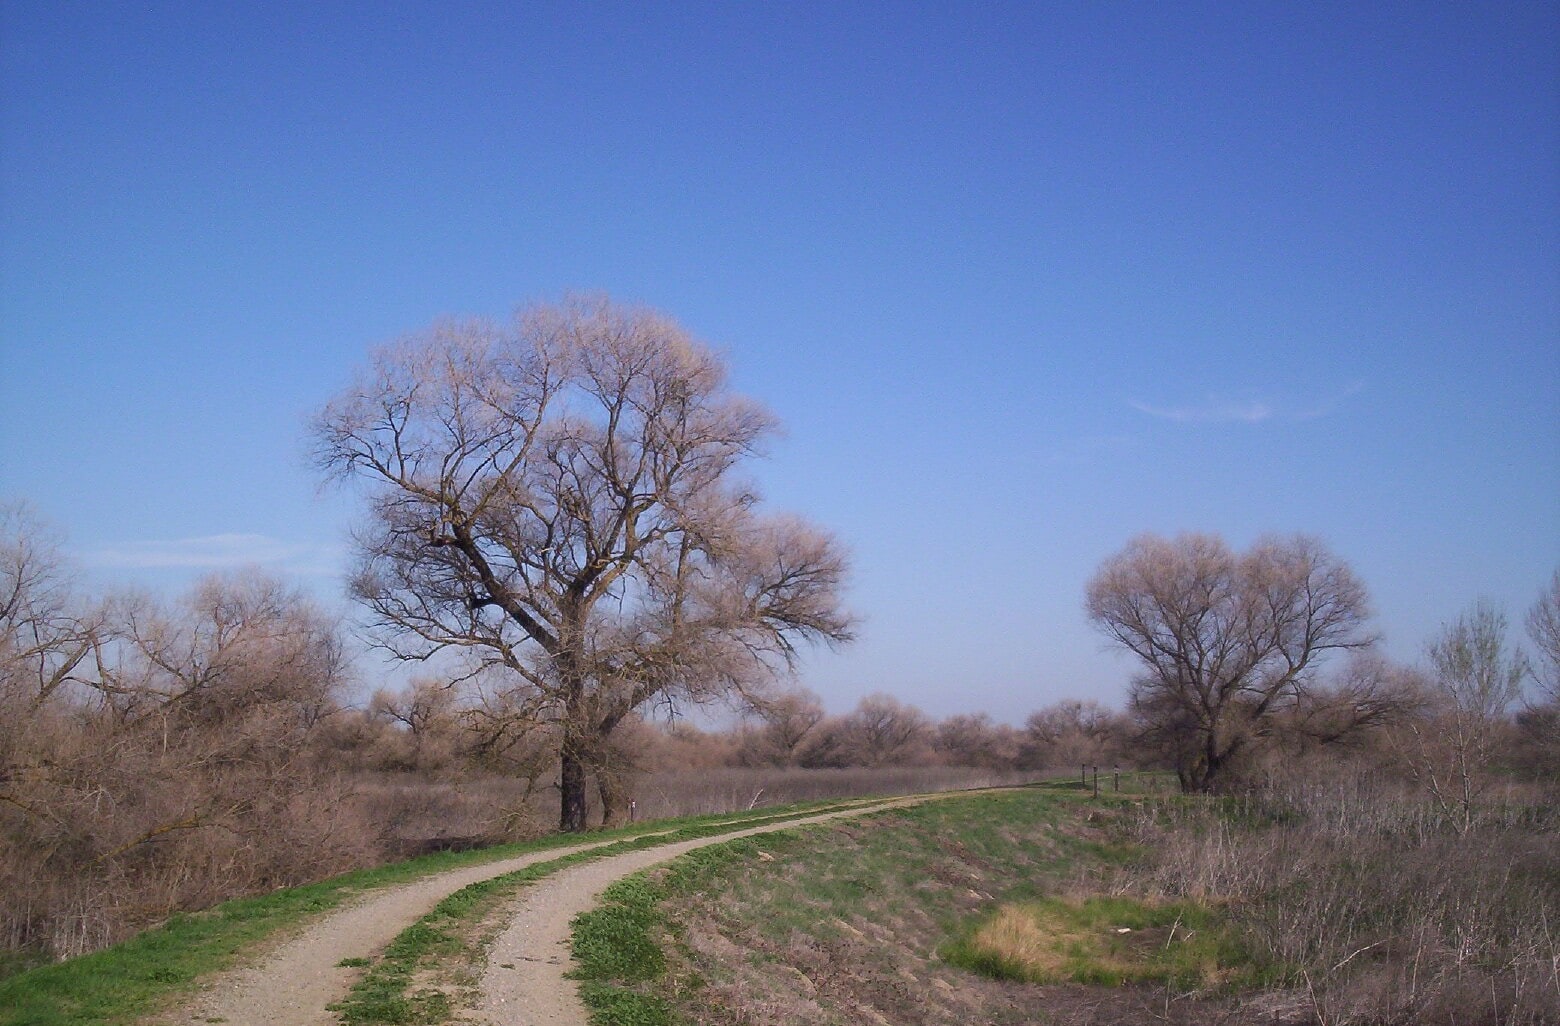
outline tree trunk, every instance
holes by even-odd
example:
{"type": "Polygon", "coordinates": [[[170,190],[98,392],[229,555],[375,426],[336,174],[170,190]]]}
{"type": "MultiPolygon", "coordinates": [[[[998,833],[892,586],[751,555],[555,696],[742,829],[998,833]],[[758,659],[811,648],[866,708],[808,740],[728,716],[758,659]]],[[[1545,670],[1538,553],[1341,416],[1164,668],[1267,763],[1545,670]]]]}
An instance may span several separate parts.
{"type": "Polygon", "coordinates": [[[560,778],[561,800],[560,831],[565,832],[581,832],[586,829],[588,812],[586,768],[577,746],[567,739],[561,751],[561,769],[560,778]]]}
{"type": "Polygon", "coordinates": [[[603,767],[597,767],[598,789],[602,805],[603,827],[612,827],[621,825],[626,820],[628,791],[623,780],[614,772],[603,767]]]}
{"type": "MultiPolygon", "coordinates": [[[[554,657],[562,682],[564,723],[560,755],[560,790],[561,794],[560,831],[567,833],[584,832],[588,823],[587,765],[591,746],[582,725],[585,699],[585,683],[578,669],[577,652],[566,648],[554,657]]],[[[572,628],[565,633],[566,638],[577,639],[581,632],[572,628]]]]}

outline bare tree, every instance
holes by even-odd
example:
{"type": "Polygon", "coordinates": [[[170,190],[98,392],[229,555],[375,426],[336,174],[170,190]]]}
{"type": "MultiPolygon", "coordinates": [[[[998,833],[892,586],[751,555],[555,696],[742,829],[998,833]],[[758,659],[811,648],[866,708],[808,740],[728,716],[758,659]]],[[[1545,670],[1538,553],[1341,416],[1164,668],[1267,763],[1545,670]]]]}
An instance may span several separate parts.
{"type": "Polygon", "coordinates": [[[591,298],[529,308],[508,329],[485,323],[445,324],[375,354],[369,372],[321,412],[314,428],[319,465],[329,474],[368,483],[371,519],[358,536],[360,562],[351,587],[371,613],[379,644],[397,658],[422,661],[450,651],[465,656],[469,672],[502,666],[515,682],[519,716],[558,727],[562,829],[586,827],[586,773],[618,722],[651,702],[701,701],[761,681],[792,661],[802,640],[844,641],[851,630],[838,598],[846,563],[833,539],[797,518],[761,516],[755,496],[735,475],[773,427],[767,412],[728,390],[721,360],[660,314],[591,298]]]}
{"type": "Polygon", "coordinates": [[[1560,569],[1555,569],[1548,585],[1528,614],[1526,620],[1527,631],[1537,650],[1538,658],[1531,669],[1541,695],[1540,702],[1560,706],[1560,569]]]}
{"type": "Polygon", "coordinates": [[[1428,717],[1414,719],[1408,724],[1414,741],[1409,760],[1413,775],[1423,784],[1442,813],[1464,834],[1473,826],[1478,799],[1488,784],[1487,771],[1499,744],[1510,708],[1517,701],[1529,666],[1521,653],[1506,650],[1506,615],[1482,601],[1442,630],[1429,647],[1431,706],[1428,717]]]}
{"type": "Polygon", "coordinates": [[[1019,762],[1020,740],[1016,731],[1005,725],[995,724],[987,713],[956,715],[942,721],[935,728],[934,748],[950,765],[976,767],[991,769],[1011,769],[1019,762]]]}
{"type": "Polygon", "coordinates": [[[1146,672],[1132,684],[1131,707],[1145,726],[1144,740],[1158,744],[1174,761],[1183,789],[1198,791],[1218,789],[1255,742],[1271,733],[1279,715],[1305,695],[1319,657],[1330,651],[1365,648],[1374,640],[1363,628],[1367,610],[1366,592],[1350,570],[1315,540],[1301,536],[1264,540],[1242,555],[1233,552],[1217,537],[1191,534],[1171,539],[1143,535],[1105,563],[1087,588],[1087,612],[1097,627],[1138,657],[1146,672]]]}
{"type": "Polygon", "coordinates": [[[439,770],[448,768],[460,756],[463,711],[457,707],[457,697],[452,687],[430,678],[418,678],[399,691],[380,689],[370,698],[369,711],[372,717],[391,725],[390,736],[399,738],[400,762],[406,769],[439,770]]]}
{"type": "Polygon", "coordinates": [[[845,764],[873,766],[905,764],[927,756],[932,736],[932,723],[920,709],[880,692],[863,697],[854,710],[839,721],[839,744],[845,757],[845,764]]]}
{"type": "Polygon", "coordinates": [[[73,682],[91,683],[96,680],[96,658],[100,650],[103,621],[101,609],[85,609],[72,593],[72,584],[53,537],[26,504],[0,505],[0,695],[18,708],[36,708],[48,702],[55,692],[73,682]]]}
{"type": "Polygon", "coordinates": [[[1530,769],[1552,779],[1560,776],[1560,569],[1557,569],[1526,618],[1527,633],[1536,650],[1536,657],[1531,663],[1531,672],[1535,687],[1533,697],[1516,716],[1520,732],[1521,761],[1530,769]]]}
{"type": "Polygon", "coordinates": [[[807,689],[791,689],[757,699],[752,705],[752,711],[762,725],[757,731],[749,729],[745,737],[741,755],[746,764],[795,765],[804,744],[824,720],[825,712],[819,697],[807,689]]]}

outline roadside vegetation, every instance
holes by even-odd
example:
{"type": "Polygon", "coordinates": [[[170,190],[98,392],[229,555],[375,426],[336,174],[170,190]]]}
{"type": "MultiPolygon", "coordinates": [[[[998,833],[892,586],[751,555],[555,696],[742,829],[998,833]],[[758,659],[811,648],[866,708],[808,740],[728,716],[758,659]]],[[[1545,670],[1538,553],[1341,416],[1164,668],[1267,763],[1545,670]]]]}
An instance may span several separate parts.
{"type": "Polygon", "coordinates": [[[599,1026],[638,1024],[971,1023],[1121,1023],[1454,1024],[1487,1023],[1533,1026],[1560,1020],[1560,902],[1560,827],[1551,796],[1529,790],[1507,792],[1467,832],[1404,782],[1385,782],[1357,766],[1300,767],[1238,799],[1100,795],[1073,783],[946,801],[773,837],[724,843],[631,878],[609,890],[601,907],[577,921],[575,947],[584,992],[599,1026]]]}
{"type": "MultiPolygon", "coordinates": [[[[532,841],[464,852],[443,852],[344,875],[312,885],[226,902],[205,911],[177,916],[118,945],[85,956],[37,968],[0,980],[0,1025],[9,1026],[82,1026],[88,1024],[129,1023],[174,1001],[195,982],[232,964],[240,954],[361,894],[446,871],[579,844],[578,836],[553,835],[532,841]]],[[[476,912],[492,908],[491,898],[564,867],[592,857],[714,834],[746,825],[808,815],[837,806],[811,802],[785,809],[687,818],[602,831],[588,839],[602,848],[565,855],[462,889],[401,936],[380,958],[360,963],[372,983],[358,988],[350,1002],[361,1021],[407,1022],[408,1009],[418,1006],[393,979],[398,969],[415,964],[435,947],[446,953],[452,950],[440,931],[440,924],[472,920],[476,912]],[[370,1007],[377,996],[387,999],[391,1017],[375,1019],[370,1007]]],[[[423,999],[420,1015],[428,1014],[428,1002],[423,999]]]]}
{"type": "MultiPolygon", "coordinates": [[[[532,310],[511,329],[473,323],[433,332],[376,356],[378,399],[352,388],[322,412],[315,430],[323,470],[378,483],[351,588],[367,609],[376,645],[429,675],[370,694],[353,675],[344,626],[298,588],[255,571],[209,577],[179,596],[81,594],[58,543],[23,503],[0,504],[0,998],[46,993],[79,1022],[109,986],[143,1004],[236,957],[242,948],[363,888],[453,862],[394,864],[416,856],[536,842],[551,835],[705,813],[769,814],[788,803],[1009,784],[1083,772],[1090,786],[925,807],[811,835],[816,852],[780,838],[751,855],[763,870],[720,881],[732,909],[701,908],[678,875],[664,897],[666,965],[626,989],[679,1015],[693,987],[708,1021],[772,1021],[787,1014],[932,1022],[1020,1016],[1037,986],[1090,1020],[1221,1015],[1262,992],[1261,1015],[1327,1024],[1558,1021],[1555,806],[1560,788],[1560,570],[1514,632],[1503,610],[1475,603],[1428,639],[1418,665],[1395,664],[1380,653],[1364,582],[1317,538],[1268,537],[1239,552],[1214,535],[1140,536],[1102,564],[1083,597],[1092,623],[1138,662],[1122,711],[1071,699],[1036,710],[1018,727],[975,712],[937,720],[886,693],[870,694],[841,715],[784,679],[802,643],[848,641],[854,620],[839,604],[847,560],[828,534],[797,519],[761,516],[729,483],[769,421],[727,389],[720,362],[659,316],[592,298],[532,310]],[[1185,797],[1130,800],[1093,786],[1121,770],[1161,772],[1185,797]],[[682,713],[715,702],[734,712],[725,727],[697,728],[682,713]],[[587,398],[604,412],[596,422],[556,414],[587,398]]],[[[377,980],[409,953],[439,965],[480,945],[487,914],[461,912],[453,948],[424,933],[365,968],[377,980]]]]}

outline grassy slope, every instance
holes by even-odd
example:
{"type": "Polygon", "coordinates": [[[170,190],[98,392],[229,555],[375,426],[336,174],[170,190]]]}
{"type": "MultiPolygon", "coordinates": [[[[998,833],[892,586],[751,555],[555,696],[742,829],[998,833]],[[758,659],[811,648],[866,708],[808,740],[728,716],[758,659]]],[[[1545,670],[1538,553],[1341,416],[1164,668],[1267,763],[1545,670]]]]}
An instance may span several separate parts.
{"type": "MultiPolygon", "coordinates": [[[[730,842],[685,856],[668,867],[634,876],[608,890],[602,906],[576,923],[575,952],[593,1021],[608,1026],[656,1026],[687,1021],[726,1023],[757,1021],[1030,1022],[1033,990],[1019,984],[975,977],[949,964],[994,910],[1014,902],[1073,910],[1078,933],[1110,937],[1124,923],[1153,928],[1167,913],[1138,902],[1060,901],[1086,895],[1133,852],[1112,831],[1129,806],[1109,796],[1088,802],[1066,786],[960,798],[829,826],[730,842]]],[[[1097,951],[1076,947],[1064,976],[1089,982],[1185,983],[1191,966],[1206,972],[1209,946],[1192,945],[1168,958],[1142,947],[1102,944],[1097,951]]],[[[1142,987],[1087,999],[1083,1015],[1142,1017],[1150,994],[1142,987]]],[[[1047,999],[1064,1019],[1083,988],[1047,999]]],[[[1189,907],[1169,911],[1170,918],[1202,915],[1189,907]]]]}

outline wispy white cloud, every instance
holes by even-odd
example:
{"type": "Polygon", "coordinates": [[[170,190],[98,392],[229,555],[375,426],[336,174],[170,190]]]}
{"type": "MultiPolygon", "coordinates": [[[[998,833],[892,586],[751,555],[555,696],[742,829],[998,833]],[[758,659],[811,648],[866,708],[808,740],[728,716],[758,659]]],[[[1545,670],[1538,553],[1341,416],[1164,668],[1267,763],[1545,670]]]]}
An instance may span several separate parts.
{"type": "Polygon", "coordinates": [[[82,552],[79,557],[91,566],[133,569],[220,569],[256,565],[308,575],[333,573],[339,568],[339,551],[329,546],[289,543],[261,534],[229,533],[162,541],[133,541],[82,552]]]}
{"type": "Polygon", "coordinates": [[[1319,399],[1276,399],[1261,397],[1228,397],[1211,395],[1199,403],[1187,405],[1162,405],[1129,399],[1128,404],[1139,412],[1180,423],[1234,423],[1257,424],[1269,421],[1302,421],[1316,419],[1331,414],[1347,399],[1363,390],[1365,382],[1355,381],[1332,395],[1319,399]]]}
{"type": "Polygon", "coordinates": [[[1182,423],[1259,423],[1274,417],[1275,411],[1270,404],[1256,399],[1236,400],[1211,397],[1200,404],[1187,406],[1160,406],[1129,399],[1129,405],[1145,414],[1182,423]]]}

